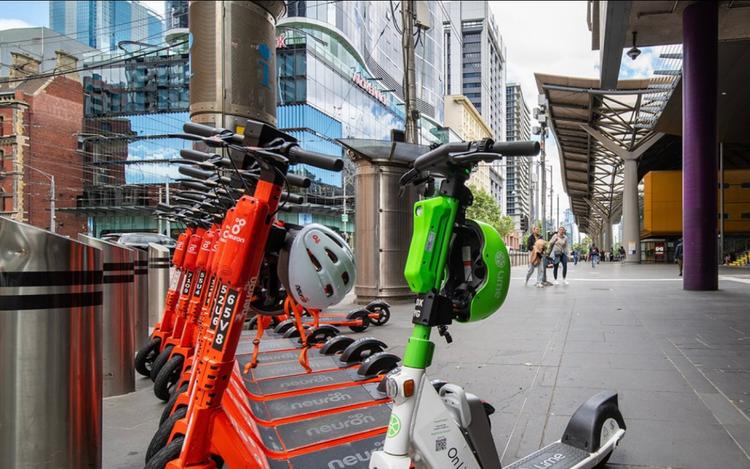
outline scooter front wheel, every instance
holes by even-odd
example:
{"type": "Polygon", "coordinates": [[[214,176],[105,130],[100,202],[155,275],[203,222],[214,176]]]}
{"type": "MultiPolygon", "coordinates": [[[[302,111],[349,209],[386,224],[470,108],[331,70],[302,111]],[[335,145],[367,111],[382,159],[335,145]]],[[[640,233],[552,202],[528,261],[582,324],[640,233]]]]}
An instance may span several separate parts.
{"type": "Polygon", "coordinates": [[[170,443],[157,452],[146,464],[144,469],[164,469],[169,462],[179,457],[181,452],[184,440],[183,436],[177,437],[170,443]]]}
{"type": "Polygon", "coordinates": [[[153,363],[159,353],[159,347],[161,340],[160,338],[150,338],[148,342],[141,347],[137,352],[135,358],[135,368],[138,373],[145,377],[149,377],[153,363]]]}
{"type": "Polygon", "coordinates": [[[152,381],[155,381],[162,367],[166,364],[169,359],[172,350],[175,345],[167,345],[161,353],[157,356],[152,365],[149,375],[152,381]]]}
{"type": "MultiPolygon", "coordinates": [[[[186,416],[188,408],[184,407],[176,411],[160,425],[150,442],[146,452],[146,462],[147,464],[163,449],[168,446],[167,442],[176,422],[186,416]]],[[[180,436],[175,438],[175,440],[182,437],[180,436]]]]}
{"type": "Polygon", "coordinates": [[[179,382],[182,372],[184,360],[184,357],[180,355],[175,355],[164,364],[155,380],[153,389],[156,397],[166,402],[171,398],[171,389],[179,382]]]}

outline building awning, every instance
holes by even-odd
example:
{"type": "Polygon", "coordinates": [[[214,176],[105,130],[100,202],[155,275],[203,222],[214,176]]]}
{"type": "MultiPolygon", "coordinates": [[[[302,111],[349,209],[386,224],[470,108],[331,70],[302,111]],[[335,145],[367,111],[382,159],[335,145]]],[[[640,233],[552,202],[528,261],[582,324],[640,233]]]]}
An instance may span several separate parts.
{"type": "Polygon", "coordinates": [[[536,73],[536,79],[539,92],[545,95],[549,104],[550,126],[559,150],[564,188],[570,199],[570,205],[580,230],[584,232],[596,231],[605,218],[611,222],[619,218],[622,208],[623,176],[623,164],[621,158],[590,135],[594,132],[605,137],[615,145],[628,151],[634,151],[642,144],[655,136],[652,126],[643,123],[653,121],[655,109],[659,109],[672,91],[672,77],[663,77],[620,81],[616,89],[601,90],[598,79],[559,76],[536,73]]]}

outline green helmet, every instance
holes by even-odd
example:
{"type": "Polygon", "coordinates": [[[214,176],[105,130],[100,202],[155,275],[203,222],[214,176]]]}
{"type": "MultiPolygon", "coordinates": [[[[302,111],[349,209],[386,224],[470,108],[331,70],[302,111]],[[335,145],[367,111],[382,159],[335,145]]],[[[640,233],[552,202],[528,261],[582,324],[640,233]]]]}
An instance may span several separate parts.
{"type": "Polygon", "coordinates": [[[464,224],[454,230],[455,237],[447,264],[448,277],[443,288],[444,294],[452,300],[455,317],[459,322],[472,322],[487,318],[501,307],[507,295],[510,281],[510,258],[506,247],[498,232],[490,225],[479,221],[467,220],[464,224]]]}

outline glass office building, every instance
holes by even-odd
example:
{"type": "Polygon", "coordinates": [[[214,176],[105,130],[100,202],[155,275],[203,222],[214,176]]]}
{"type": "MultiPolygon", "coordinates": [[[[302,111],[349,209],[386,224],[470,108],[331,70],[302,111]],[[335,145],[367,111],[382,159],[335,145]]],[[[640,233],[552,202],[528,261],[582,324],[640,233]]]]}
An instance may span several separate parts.
{"type": "Polygon", "coordinates": [[[71,37],[88,46],[103,51],[114,51],[129,41],[152,43],[158,43],[162,40],[163,28],[162,19],[154,12],[137,2],[126,0],[80,0],[76,1],[62,0],[49,0],[49,20],[50,28],[59,33],[71,37]]]}
{"type": "MultiPolygon", "coordinates": [[[[279,71],[279,105],[304,103],[314,107],[342,124],[343,137],[389,139],[391,129],[404,129],[404,103],[402,89],[403,71],[401,37],[395,26],[400,24],[400,12],[392,10],[389,2],[352,1],[348,2],[289,1],[287,15],[278,25],[277,55],[279,71]]],[[[442,128],[443,112],[442,36],[439,25],[448,20],[443,2],[425,2],[427,8],[420,19],[432,27],[419,33],[416,47],[417,67],[417,107],[421,114],[420,125],[420,140],[424,143],[447,141],[447,132],[442,128]]]]}

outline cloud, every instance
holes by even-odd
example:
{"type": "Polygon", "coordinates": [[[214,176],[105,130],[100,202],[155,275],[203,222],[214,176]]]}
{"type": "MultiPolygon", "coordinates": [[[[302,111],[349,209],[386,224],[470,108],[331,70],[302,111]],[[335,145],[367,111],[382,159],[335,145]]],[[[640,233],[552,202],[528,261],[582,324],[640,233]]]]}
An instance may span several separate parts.
{"type": "Polygon", "coordinates": [[[21,19],[0,19],[0,31],[3,30],[32,27],[34,26],[21,19]]]}
{"type": "Polygon", "coordinates": [[[586,77],[598,77],[598,51],[591,51],[591,37],[586,21],[587,2],[559,2],[491,1],[490,6],[507,50],[507,82],[520,82],[525,98],[531,107],[536,103],[538,93],[534,77],[535,72],[586,77]]]}
{"type": "MultiPolygon", "coordinates": [[[[507,81],[520,83],[524,96],[530,108],[536,107],[538,92],[534,76],[535,72],[584,77],[599,77],[599,52],[591,49],[591,34],[588,29],[587,20],[587,2],[561,2],[491,1],[490,6],[507,51],[507,81]]],[[[554,138],[549,136],[546,143],[548,167],[553,166],[553,189],[555,194],[553,216],[557,219],[557,194],[564,194],[562,183],[557,145],[554,138]]],[[[560,215],[570,206],[568,196],[562,196],[559,203],[560,215]]],[[[549,215],[549,191],[546,196],[549,215]]]]}

